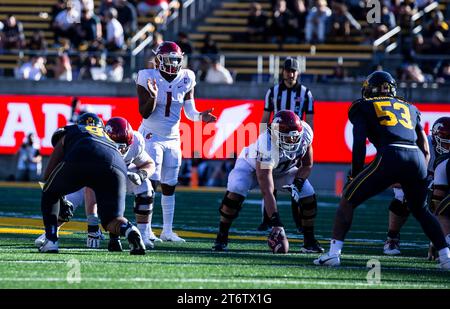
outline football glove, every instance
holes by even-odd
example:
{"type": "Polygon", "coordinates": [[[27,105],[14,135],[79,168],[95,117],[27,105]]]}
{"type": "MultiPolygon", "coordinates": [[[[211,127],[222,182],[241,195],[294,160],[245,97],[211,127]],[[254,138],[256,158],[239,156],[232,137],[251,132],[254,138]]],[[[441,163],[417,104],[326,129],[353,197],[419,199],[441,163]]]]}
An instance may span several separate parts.
{"type": "Polygon", "coordinates": [[[290,185],[285,185],[281,188],[288,190],[290,192],[291,196],[297,204],[300,200],[300,193],[304,185],[305,181],[305,179],[301,178],[296,178],[294,181],[294,183],[290,185]]]}
{"type": "Polygon", "coordinates": [[[60,198],[60,208],[58,216],[58,220],[62,222],[69,222],[70,220],[73,216],[74,209],[74,205],[68,200],[64,197],[64,196],[60,198]]]}
{"type": "Polygon", "coordinates": [[[131,182],[138,186],[140,186],[143,182],[148,176],[147,172],[144,170],[139,170],[137,173],[128,171],[127,174],[128,177],[131,182]]]}
{"type": "Polygon", "coordinates": [[[96,232],[89,232],[87,238],[86,246],[89,248],[99,248],[100,246],[100,242],[105,238],[100,230],[96,232]]]}

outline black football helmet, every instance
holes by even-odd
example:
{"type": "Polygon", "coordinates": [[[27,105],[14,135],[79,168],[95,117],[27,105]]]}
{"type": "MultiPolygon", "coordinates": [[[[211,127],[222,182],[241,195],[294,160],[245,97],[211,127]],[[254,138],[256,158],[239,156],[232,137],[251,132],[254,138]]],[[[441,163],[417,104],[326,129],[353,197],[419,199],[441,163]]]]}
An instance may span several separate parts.
{"type": "Polygon", "coordinates": [[[362,89],[362,97],[367,98],[385,96],[395,97],[396,95],[397,84],[395,80],[390,73],[383,71],[375,71],[367,77],[363,84],[362,89]]]}
{"type": "Polygon", "coordinates": [[[103,122],[99,116],[93,113],[85,113],[81,115],[80,115],[77,121],[78,126],[79,125],[86,126],[92,126],[102,128],[104,127],[104,123],[103,122]]]}

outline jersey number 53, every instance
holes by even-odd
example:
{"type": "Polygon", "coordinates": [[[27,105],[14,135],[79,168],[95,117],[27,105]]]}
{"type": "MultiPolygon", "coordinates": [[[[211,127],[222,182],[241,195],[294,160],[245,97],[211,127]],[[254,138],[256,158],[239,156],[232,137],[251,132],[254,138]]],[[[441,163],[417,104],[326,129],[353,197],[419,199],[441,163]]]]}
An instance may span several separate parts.
{"type": "Polygon", "coordinates": [[[399,124],[408,129],[413,129],[410,112],[408,106],[403,103],[397,102],[393,103],[389,101],[374,101],[373,104],[377,115],[379,120],[380,125],[389,126],[395,126],[399,124]]]}

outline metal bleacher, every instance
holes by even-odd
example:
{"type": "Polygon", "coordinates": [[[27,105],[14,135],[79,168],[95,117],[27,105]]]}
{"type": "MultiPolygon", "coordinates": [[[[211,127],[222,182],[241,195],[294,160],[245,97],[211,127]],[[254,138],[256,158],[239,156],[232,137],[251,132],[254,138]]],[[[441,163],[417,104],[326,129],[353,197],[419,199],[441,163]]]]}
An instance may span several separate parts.
{"type": "MultiPolygon", "coordinates": [[[[370,30],[366,21],[358,21],[362,27],[361,31],[352,30],[352,35],[345,40],[339,37],[328,39],[326,44],[311,45],[307,44],[282,44],[262,42],[242,42],[238,36],[247,33],[247,19],[250,5],[254,0],[225,0],[206,18],[200,23],[190,35],[190,39],[197,50],[201,49],[205,35],[210,34],[212,39],[215,40],[225,58],[226,67],[237,74],[238,80],[249,80],[257,74],[273,74],[273,57],[279,57],[283,58],[289,56],[304,57],[306,66],[303,74],[328,76],[333,74],[334,69],[338,64],[349,70],[353,70],[366,65],[369,60],[373,58],[374,49],[372,45],[362,43],[369,34],[370,30]]],[[[270,1],[266,0],[257,1],[268,16],[272,16],[270,1]]]]}
{"type": "MultiPolygon", "coordinates": [[[[52,6],[56,4],[56,0],[0,0],[0,21],[4,21],[9,14],[13,14],[18,21],[22,23],[26,40],[30,38],[35,30],[42,30],[48,44],[48,51],[50,55],[56,54],[58,48],[54,48],[54,35],[51,26],[51,17],[52,6]]],[[[14,69],[17,65],[19,61],[25,61],[28,57],[27,53],[22,53],[18,50],[12,50],[10,51],[3,51],[3,54],[0,53],[0,69],[14,69]]],[[[147,17],[149,16],[138,16],[138,29],[142,28],[149,23],[154,24],[156,27],[163,22],[163,18],[160,16],[147,17]]],[[[178,1],[170,1],[170,9],[178,9],[178,1]]],[[[94,0],[95,10],[100,6],[101,0],[94,0]]],[[[50,68],[52,61],[50,58],[50,68]]]]}

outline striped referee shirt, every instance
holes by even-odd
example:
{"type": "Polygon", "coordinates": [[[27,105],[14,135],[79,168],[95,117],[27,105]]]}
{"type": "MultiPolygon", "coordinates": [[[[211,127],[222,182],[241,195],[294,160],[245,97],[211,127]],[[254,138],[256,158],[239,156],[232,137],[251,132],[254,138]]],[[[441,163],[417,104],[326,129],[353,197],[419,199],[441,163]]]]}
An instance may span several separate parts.
{"type": "Polygon", "coordinates": [[[276,113],[281,110],[290,110],[296,113],[300,118],[300,119],[305,120],[305,115],[315,113],[313,108],[314,102],[313,97],[310,90],[306,87],[297,82],[293,88],[287,88],[283,81],[268,90],[265,97],[265,103],[264,110],[267,111],[276,113]]]}

